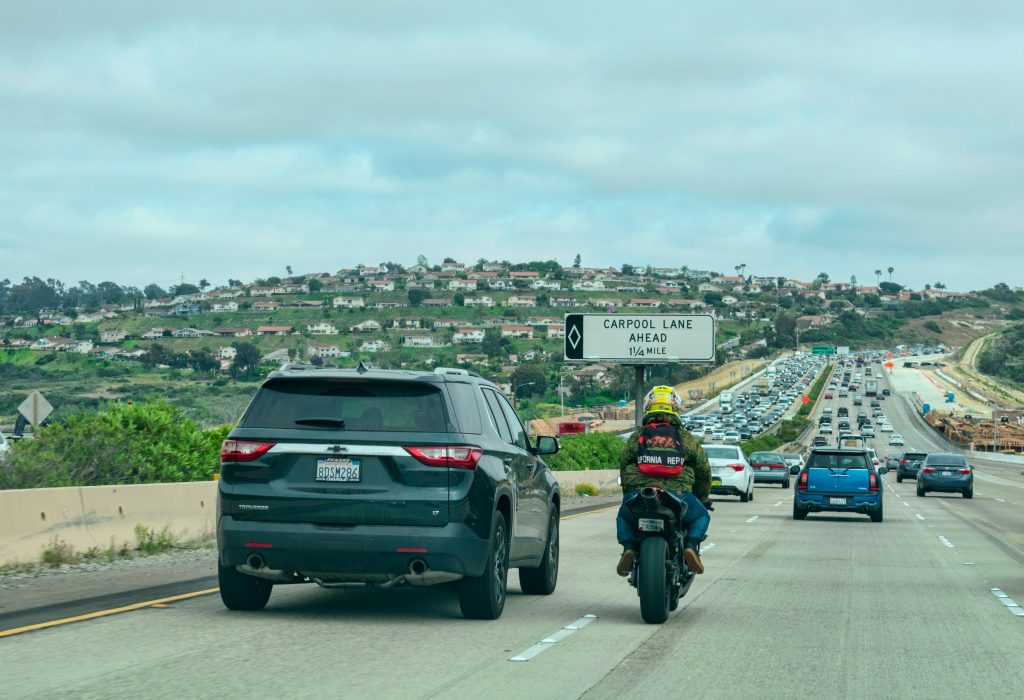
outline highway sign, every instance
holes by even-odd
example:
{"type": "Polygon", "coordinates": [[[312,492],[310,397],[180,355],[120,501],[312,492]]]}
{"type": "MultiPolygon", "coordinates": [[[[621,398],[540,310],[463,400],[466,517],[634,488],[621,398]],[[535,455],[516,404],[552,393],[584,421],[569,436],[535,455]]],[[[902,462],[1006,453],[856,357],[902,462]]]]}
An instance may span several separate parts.
{"type": "Polygon", "coordinates": [[[831,355],[836,353],[836,349],[835,346],[812,346],[812,354],[820,354],[831,355]]]}
{"type": "Polygon", "coordinates": [[[659,363],[711,363],[715,357],[715,322],[713,316],[706,314],[683,315],[679,314],[609,314],[566,314],[565,319],[565,360],[570,361],[594,361],[624,364],[645,365],[659,363]]]}
{"type": "Polygon", "coordinates": [[[836,354],[841,355],[850,355],[850,350],[849,346],[836,346],[836,354]]]}
{"type": "Polygon", "coordinates": [[[18,410],[33,426],[37,426],[51,414],[54,408],[38,390],[33,390],[22,404],[18,406],[18,410]]]}

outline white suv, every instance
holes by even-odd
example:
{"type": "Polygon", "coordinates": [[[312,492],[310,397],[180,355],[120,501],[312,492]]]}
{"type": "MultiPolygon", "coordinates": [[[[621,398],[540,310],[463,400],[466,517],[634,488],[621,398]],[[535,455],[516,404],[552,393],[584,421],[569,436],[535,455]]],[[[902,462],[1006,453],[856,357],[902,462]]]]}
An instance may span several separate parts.
{"type": "Polygon", "coordinates": [[[747,502],[753,499],[754,493],[754,484],[753,471],[741,448],[736,445],[704,445],[703,447],[708,457],[712,473],[712,481],[711,494],[739,496],[741,502],[747,502]]]}
{"type": "Polygon", "coordinates": [[[6,453],[10,450],[10,447],[6,440],[2,434],[0,434],[0,459],[6,453]]]}

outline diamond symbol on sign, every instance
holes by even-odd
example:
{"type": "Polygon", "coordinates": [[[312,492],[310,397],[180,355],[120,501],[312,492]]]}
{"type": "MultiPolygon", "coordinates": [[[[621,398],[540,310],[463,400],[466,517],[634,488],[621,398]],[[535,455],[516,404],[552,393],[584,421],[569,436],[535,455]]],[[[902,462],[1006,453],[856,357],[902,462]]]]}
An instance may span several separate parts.
{"type": "Polygon", "coordinates": [[[568,334],[567,338],[572,348],[575,350],[578,346],[581,339],[581,334],[579,331],[578,327],[574,325],[570,330],[568,334]]]}

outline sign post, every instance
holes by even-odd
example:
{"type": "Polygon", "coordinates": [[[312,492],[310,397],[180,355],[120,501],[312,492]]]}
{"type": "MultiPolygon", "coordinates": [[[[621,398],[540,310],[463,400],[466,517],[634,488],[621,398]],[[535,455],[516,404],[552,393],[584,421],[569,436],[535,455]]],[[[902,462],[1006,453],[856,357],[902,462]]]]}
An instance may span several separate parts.
{"type": "Polygon", "coordinates": [[[564,359],[568,362],[599,362],[634,366],[635,423],[638,427],[642,423],[645,373],[645,367],[656,364],[679,363],[713,363],[715,358],[715,318],[708,314],[565,314],[565,346],[564,359]]]}
{"type": "Polygon", "coordinates": [[[54,408],[38,390],[33,390],[26,399],[18,408],[19,413],[35,427],[37,427],[53,412],[54,408]]]}

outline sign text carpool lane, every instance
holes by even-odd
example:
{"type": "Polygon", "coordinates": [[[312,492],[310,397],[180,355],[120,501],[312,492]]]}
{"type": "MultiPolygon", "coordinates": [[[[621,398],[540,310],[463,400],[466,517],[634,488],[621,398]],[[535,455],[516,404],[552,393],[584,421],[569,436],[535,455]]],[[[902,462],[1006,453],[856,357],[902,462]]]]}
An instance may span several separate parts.
{"type": "Polygon", "coordinates": [[[565,359],[570,360],[588,360],[625,363],[647,364],[661,362],[710,362],[714,360],[714,319],[709,315],[630,314],[567,314],[566,319],[565,359]]]}

